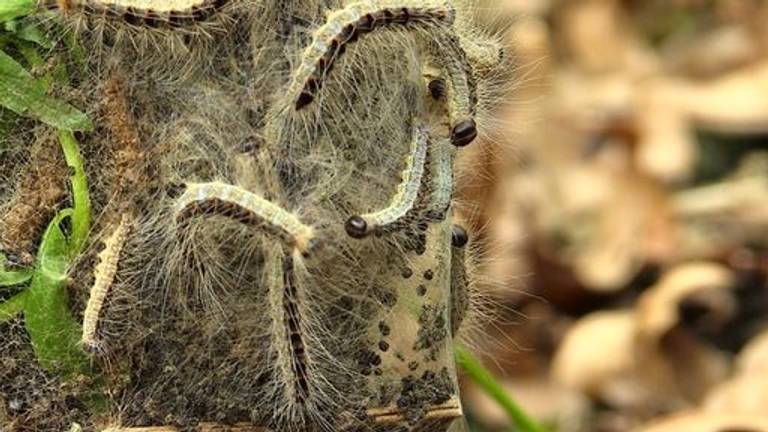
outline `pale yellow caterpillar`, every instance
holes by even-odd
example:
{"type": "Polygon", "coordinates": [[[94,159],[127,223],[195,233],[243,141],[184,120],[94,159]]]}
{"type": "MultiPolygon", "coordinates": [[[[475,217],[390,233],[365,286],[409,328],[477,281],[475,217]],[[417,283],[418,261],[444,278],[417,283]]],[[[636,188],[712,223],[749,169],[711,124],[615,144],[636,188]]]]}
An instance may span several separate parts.
{"type": "Polygon", "coordinates": [[[118,261],[131,226],[131,217],[124,215],[119,224],[106,240],[104,249],[99,255],[99,262],[95,269],[94,280],[83,316],[83,325],[81,343],[84,349],[95,352],[99,345],[96,334],[102,308],[105,300],[113,283],[118,266],[118,261]]]}
{"type": "Polygon", "coordinates": [[[326,76],[331,70],[336,60],[346,49],[346,45],[356,41],[359,37],[378,29],[393,25],[430,26],[437,25],[451,25],[455,18],[455,11],[443,1],[390,1],[367,0],[353,3],[331,14],[324,25],[315,32],[312,43],[304,51],[301,62],[294,74],[288,93],[294,100],[297,110],[311,103],[322,86],[326,76]]]}
{"type": "Polygon", "coordinates": [[[418,197],[425,165],[428,142],[428,135],[422,127],[414,127],[410,151],[406,159],[406,166],[401,175],[401,181],[392,199],[387,207],[378,211],[361,215],[355,215],[349,218],[345,225],[346,232],[353,238],[362,238],[377,230],[392,224],[403,218],[413,207],[418,197]]]}
{"type": "Polygon", "coordinates": [[[444,220],[450,207],[453,193],[453,149],[443,142],[437,142],[436,145],[430,145],[430,174],[431,196],[429,204],[429,208],[427,216],[430,220],[440,221],[444,220]]]}
{"type": "Polygon", "coordinates": [[[184,193],[178,200],[175,206],[175,217],[177,222],[181,222],[198,215],[219,215],[235,219],[241,222],[249,224],[266,224],[268,229],[273,229],[291,245],[304,255],[309,254],[317,245],[318,241],[316,237],[314,228],[301,222],[297,216],[261,197],[239,187],[217,182],[210,183],[188,184],[184,193]]]}
{"type": "Polygon", "coordinates": [[[46,9],[58,10],[64,13],[70,13],[76,11],[94,15],[101,15],[121,19],[130,24],[152,27],[171,26],[169,27],[183,26],[208,19],[227,4],[230,0],[87,0],[43,0],[40,5],[46,9]]]}

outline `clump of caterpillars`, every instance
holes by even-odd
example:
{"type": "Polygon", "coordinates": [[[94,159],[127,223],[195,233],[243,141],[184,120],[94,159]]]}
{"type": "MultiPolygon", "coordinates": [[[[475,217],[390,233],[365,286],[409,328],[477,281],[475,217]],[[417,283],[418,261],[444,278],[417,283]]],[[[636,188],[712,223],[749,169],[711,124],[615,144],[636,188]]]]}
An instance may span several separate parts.
{"type": "MultiPolygon", "coordinates": [[[[443,0],[43,0],[35,19],[50,32],[63,27],[84,49],[86,67],[70,89],[92,116],[97,130],[81,137],[96,218],[91,245],[73,273],[74,307],[83,324],[81,346],[102,369],[110,406],[107,422],[84,418],[81,424],[98,427],[172,426],[191,429],[204,422],[235,424],[245,422],[284,431],[386,430],[397,427],[416,430],[460,416],[450,349],[470,302],[465,260],[472,261],[467,232],[453,221],[454,160],[458,149],[491,134],[492,114],[505,90],[499,86],[507,59],[496,36],[478,31],[472,21],[472,2],[443,0]],[[411,330],[397,328],[401,322],[413,322],[411,330]]],[[[6,203],[16,199],[8,193],[0,197],[6,203]]],[[[16,244],[2,245],[10,253],[16,244]]]]}

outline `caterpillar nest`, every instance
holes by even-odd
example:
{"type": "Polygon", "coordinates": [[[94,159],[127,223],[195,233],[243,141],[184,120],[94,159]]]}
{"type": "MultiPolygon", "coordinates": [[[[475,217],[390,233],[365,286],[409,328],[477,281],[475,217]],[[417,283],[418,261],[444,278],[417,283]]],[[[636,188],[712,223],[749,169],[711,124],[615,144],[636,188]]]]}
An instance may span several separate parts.
{"type": "MultiPolygon", "coordinates": [[[[63,431],[74,421],[91,431],[160,426],[192,431],[204,424],[251,425],[278,431],[444,430],[462,414],[451,348],[472,298],[465,262],[472,260],[466,232],[455,224],[453,212],[454,159],[463,146],[491,133],[492,111],[505,90],[490,76],[506,67],[496,39],[467,28],[472,2],[441,0],[43,0],[35,18],[50,31],[63,27],[83,49],[86,66],[68,90],[84,102],[97,128],[79,140],[87,168],[96,232],[105,244],[101,253],[94,239],[72,274],[74,316],[82,316],[82,344],[104,379],[82,386],[100,386],[108,407],[97,415],[84,406],[72,413],[50,412],[63,431]]],[[[10,418],[36,425],[34,400],[10,418]]],[[[59,386],[58,392],[76,399],[85,390],[59,386]]],[[[1,191],[2,204],[19,201],[10,191],[1,191]]],[[[0,383],[0,401],[13,396],[0,383]]]]}

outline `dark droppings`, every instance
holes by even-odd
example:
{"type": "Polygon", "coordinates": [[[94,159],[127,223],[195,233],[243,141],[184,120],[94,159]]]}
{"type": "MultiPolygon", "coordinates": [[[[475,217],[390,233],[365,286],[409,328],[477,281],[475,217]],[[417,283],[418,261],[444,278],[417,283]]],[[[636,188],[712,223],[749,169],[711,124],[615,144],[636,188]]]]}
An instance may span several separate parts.
{"type": "Polygon", "coordinates": [[[380,321],[379,324],[379,329],[382,336],[389,336],[391,332],[391,328],[384,321],[380,321]]]}
{"type": "Polygon", "coordinates": [[[362,372],[367,370],[370,374],[371,367],[380,365],[382,361],[380,356],[371,350],[366,348],[360,350],[358,354],[358,366],[362,372]]]}
{"type": "Polygon", "coordinates": [[[402,412],[409,424],[415,424],[422,420],[430,407],[441,404],[449,400],[455,393],[452,377],[446,368],[442,368],[438,374],[432,371],[425,371],[420,378],[415,378],[412,374],[402,379],[402,388],[400,396],[397,400],[397,406],[402,412]]]}
{"type": "Polygon", "coordinates": [[[401,273],[402,277],[406,279],[410,278],[413,274],[413,270],[407,267],[404,267],[401,273]]]}
{"type": "Polygon", "coordinates": [[[378,400],[377,402],[379,406],[386,406],[390,405],[398,394],[399,387],[396,382],[387,382],[380,385],[378,393],[378,400]]]}
{"type": "Polygon", "coordinates": [[[441,346],[440,344],[448,335],[447,323],[445,317],[445,306],[439,306],[425,305],[419,318],[419,330],[417,336],[417,340],[414,345],[414,350],[419,351],[426,350],[426,359],[432,361],[436,361],[441,346]]]}
{"type": "Polygon", "coordinates": [[[392,290],[388,289],[378,286],[373,288],[373,293],[375,297],[379,302],[379,303],[388,308],[394,307],[397,302],[398,297],[392,290]]]}

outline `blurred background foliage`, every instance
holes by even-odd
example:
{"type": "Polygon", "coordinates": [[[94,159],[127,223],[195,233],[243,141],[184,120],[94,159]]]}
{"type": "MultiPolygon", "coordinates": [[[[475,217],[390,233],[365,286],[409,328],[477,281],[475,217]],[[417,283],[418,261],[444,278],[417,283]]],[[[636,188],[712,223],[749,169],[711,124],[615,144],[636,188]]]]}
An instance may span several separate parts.
{"type": "MultiPolygon", "coordinates": [[[[473,223],[487,246],[488,258],[480,270],[482,289],[499,311],[472,338],[496,378],[531,416],[563,432],[768,430],[768,43],[768,1],[753,0],[485,0],[488,25],[505,18],[513,22],[506,44],[516,60],[517,85],[511,109],[500,113],[505,139],[472,148],[463,161],[473,175],[464,178],[465,217],[473,223]]],[[[473,431],[515,431],[501,408],[467,378],[464,390],[465,404],[473,431]]]]}

